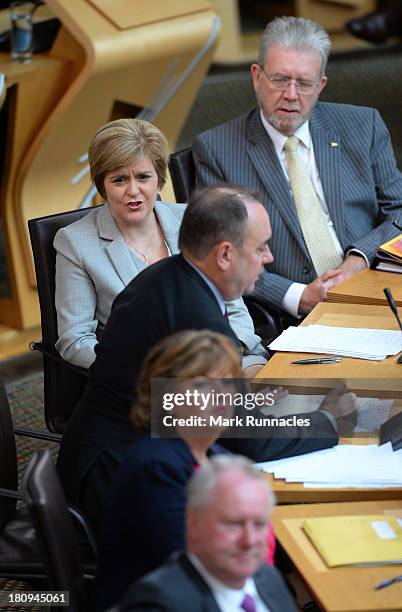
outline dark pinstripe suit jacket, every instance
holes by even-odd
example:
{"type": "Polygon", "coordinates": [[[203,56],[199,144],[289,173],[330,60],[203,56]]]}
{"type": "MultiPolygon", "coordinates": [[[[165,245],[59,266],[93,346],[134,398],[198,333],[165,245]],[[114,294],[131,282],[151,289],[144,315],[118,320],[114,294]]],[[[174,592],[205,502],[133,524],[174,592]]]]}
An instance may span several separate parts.
{"type": "MultiPolygon", "coordinates": [[[[402,175],[397,169],[388,131],[376,109],[337,104],[318,103],[312,114],[309,125],[314,147],[315,156],[328,207],[339,241],[345,251],[352,246],[362,250],[371,261],[378,245],[400,233],[392,221],[402,225],[402,175]]],[[[315,272],[304,242],[287,181],[271,140],[263,127],[258,108],[248,114],[198,135],[193,145],[193,154],[196,166],[198,188],[221,181],[233,182],[259,191],[271,219],[272,233],[271,247],[275,260],[266,269],[255,289],[255,295],[267,299],[280,307],[285,293],[293,281],[308,283],[315,279],[315,272]]]]}

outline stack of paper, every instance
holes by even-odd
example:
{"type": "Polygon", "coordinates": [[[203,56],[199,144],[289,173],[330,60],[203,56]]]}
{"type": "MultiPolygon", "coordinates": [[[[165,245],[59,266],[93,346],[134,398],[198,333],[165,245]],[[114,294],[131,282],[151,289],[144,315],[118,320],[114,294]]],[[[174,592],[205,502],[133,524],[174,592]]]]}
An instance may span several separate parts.
{"type": "Polygon", "coordinates": [[[303,483],[306,488],[369,488],[402,487],[402,450],[393,452],[391,442],[381,446],[369,445],[340,445],[333,448],[284,459],[256,464],[256,468],[262,471],[273,474],[275,478],[283,479],[290,483],[298,482],[303,483]]]}
{"type": "Polygon", "coordinates": [[[391,516],[381,515],[353,515],[345,516],[317,517],[306,519],[303,524],[303,528],[329,567],[357,564],[371,564],[402,563],[402,520],[391,516]]]}
{"type": "Polygon", "coordinates": [[[373,360],[383,360],[389,355],[395,355],[402,350],[402,335],[401,331],[374,329],[333,327],[324,325],[307,325],[309,326],[289,327],[269,345],[270,349],[276,351],[284,351],[301,352],[336,355],[373,360]]]}

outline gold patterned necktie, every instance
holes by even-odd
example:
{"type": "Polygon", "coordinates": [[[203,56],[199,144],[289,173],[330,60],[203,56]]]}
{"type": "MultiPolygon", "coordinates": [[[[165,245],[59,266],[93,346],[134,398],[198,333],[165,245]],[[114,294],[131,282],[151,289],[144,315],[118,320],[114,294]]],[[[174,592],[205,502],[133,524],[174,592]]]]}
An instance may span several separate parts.
{"type": "Polygon", "coordinates": [[[288,175],[293,197],[303,236],[317,275],[319,276],[330,269],[334,269],[340,266],[342,262],[342,258],[338,252],[328,227],[326,217],[307,171],[297,152],[299,140],[296,136],[290,136],[283,145],[286,153],[288,175]]]}

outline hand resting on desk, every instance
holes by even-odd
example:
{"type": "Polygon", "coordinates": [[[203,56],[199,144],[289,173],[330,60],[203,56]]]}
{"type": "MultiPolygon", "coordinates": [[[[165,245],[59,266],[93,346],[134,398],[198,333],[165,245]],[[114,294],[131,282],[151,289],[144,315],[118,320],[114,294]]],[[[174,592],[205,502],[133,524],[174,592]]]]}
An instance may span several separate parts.
{"type": "Polygon", "coordinates": [[[307,285],[302,294],[299,305],[299,314],[307,314],[320,302],[327,301],[327,293],[331,288],[337,284],[336,280],[340,273],[339,269],[335,270],[330,270],[326,272],[307,285]]]}
{"type": "Polygon", "coordinates": [[[339,436],[347,435],[351,433],[356,425],[357,421],[357,394],[350,392],[345,384],[340,384],[329,392],[321,404],[319,410],[327,412],[333,416],[334,416],[337,422],[338,432],[339,436]]]}
{"type": "Polygon", "coordinates": [[[353,254],[348,256],[342,264],[337,269],[327,271],[309,284],[304,290],[300,299],[299,310],[299,314],[307,314],[320,302],[327,301],[327,295],[329,290],[347,280],[367,268],[366,262],[363,257],[353,254]]]}

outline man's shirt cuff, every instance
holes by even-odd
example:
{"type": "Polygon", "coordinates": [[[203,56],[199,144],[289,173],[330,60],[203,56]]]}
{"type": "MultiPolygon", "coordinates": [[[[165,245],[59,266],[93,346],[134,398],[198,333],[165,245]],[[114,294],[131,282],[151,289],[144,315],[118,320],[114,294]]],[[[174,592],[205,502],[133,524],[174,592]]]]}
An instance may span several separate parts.
{"type": "Polygon", "coordinates": [[[286,293],[283,299],[282,304],[282,309],[297,318],[301,318],[301,315],[299,315],[299,306],[302,295],[307,285],[300,283],[295,283],[291,284],[286,293]]]}
{"type": "Polygon", "coordinates": [[[370,267],[370,263],[367,257],[363,252],[358,249],[354,248],[352,248],[345,253],[345,258],[346,258],[350,255],[356,255],[362,257],[365,261],[368,268],[370,267]]]}

